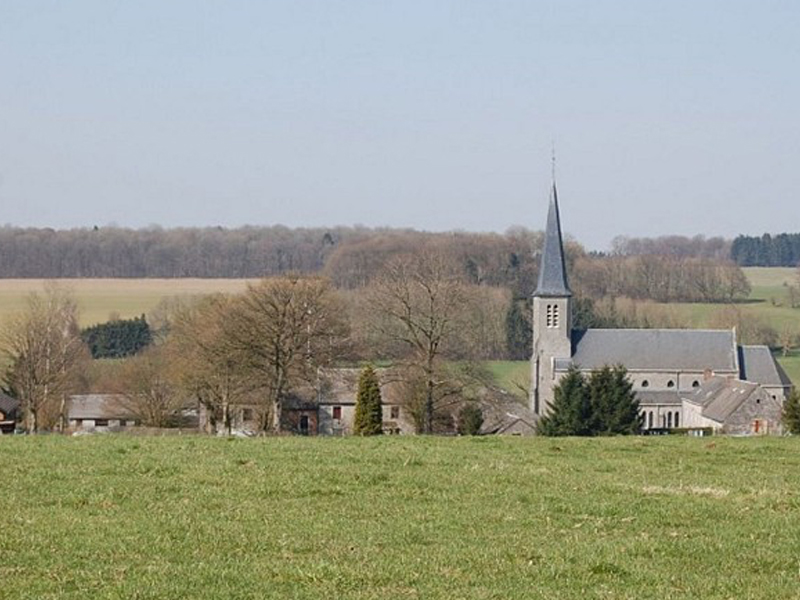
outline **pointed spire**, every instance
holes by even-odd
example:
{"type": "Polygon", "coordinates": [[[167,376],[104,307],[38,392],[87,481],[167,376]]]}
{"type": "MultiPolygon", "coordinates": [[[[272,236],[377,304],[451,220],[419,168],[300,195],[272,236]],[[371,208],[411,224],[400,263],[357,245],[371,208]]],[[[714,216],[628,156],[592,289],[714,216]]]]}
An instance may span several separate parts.
{"type": "Polygon", "coordinates": [[[534,296],[547,297],[568,297],[572,295],[567,283],[566,266],[563,247],[556,185],[554,180],[553,184],[547,219],[547,224],[541,260],[538,284],[534,296]]]}

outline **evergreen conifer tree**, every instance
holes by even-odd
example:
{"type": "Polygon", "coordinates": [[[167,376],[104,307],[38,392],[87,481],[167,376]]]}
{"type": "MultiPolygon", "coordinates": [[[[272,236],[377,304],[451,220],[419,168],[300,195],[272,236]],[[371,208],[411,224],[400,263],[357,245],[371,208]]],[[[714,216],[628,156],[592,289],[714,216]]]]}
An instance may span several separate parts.
{"type": "Polygon", "coordinates": [[[459,413],[457,429],[460,435],[478,435],[483,424],[484,420],[483,414],[481,409],[477,404],[470,402],[463,407],[459,413]]]}
{"type": "Polygon", "coordinates": [[[554,400],[548,413],[540,419],[537,425],[537,430],[540,435],[555,436],[591,435],[593,422],[592,409],[586,389],[586,384],[582,373],[573,366],[554,388],[554,400]]]}
{"type": "Polygon", "coordinates": [[[800,434],[800,392],[794,389],[784,403],[782,418],[784,427],[785,427],[787,433],[795,434],[800,434]]]}
{"type": "Polygon", "coordinates": [[[359,379],[354,422],[354,435],[377,435],[382,433],[382,406],[381,395],[378,377],[373,367],[367,365],[362,371],[359,379]]]}
{"type": "Polygon", "coordinates": [[[532,308],[530,302],[524,299],[512,299],[505,321],[507,351],[511,360],[528,360],[532,352],[532,332],[530,320],[525,318],[525,311],[531,312],[532,308]]]}
{"type": "Polygon", "coordinates": [[[641,428],[641,418],[639,414],[639,404],[625,368],[621,366],[612,367],[606,366],[592,372],[586,387],[592,412],[592,418],[591,431],[597,435],[605,435],[634,434],[639,432],[641,428]]]}

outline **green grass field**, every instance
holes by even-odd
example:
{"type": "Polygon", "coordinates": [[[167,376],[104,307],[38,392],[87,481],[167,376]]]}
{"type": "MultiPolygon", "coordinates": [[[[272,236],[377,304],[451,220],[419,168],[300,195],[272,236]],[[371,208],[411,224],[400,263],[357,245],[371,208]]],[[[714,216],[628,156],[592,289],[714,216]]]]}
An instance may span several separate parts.
{"type": "Polygon", "coordinates": [[[796,598],[800,587],[800,495],[800,439],[668,438],[542,439],[504,438],[272,438],[237,440],[198,437],[139,438],[124,436],[0,438],[0,513],[4,517],[0,543],[0,595],[5,599],[91,598],[98,599],[423,598],[427,599],[602,598],[796,598]]]}
{"type": "MultiPolygon", "coordinates": [[[[797,286],[800,282],[800,276],[797,269],[783,268],[750,267],[742,269],[753,287],[747,302],[736,305],[746,315],[753,315],[779,332],[787,328],[800,332],[800,309],[790,307],[787,285],[797,286]]],[[[725,305],[702,303],[674,303],[667,305],[695,327],[707,327],[713,320],[713,314],[725,305]]]]}

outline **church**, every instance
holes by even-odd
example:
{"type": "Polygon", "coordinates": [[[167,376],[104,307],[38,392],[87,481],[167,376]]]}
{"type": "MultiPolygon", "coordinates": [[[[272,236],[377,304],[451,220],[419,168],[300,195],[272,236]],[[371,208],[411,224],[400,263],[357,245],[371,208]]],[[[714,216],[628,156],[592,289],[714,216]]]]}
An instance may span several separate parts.
{"type": "Polygon", "coordinates": [[[537,288],[533,297],[533,336],[531,409],[537,417],[547,413],[554,397],[554,388],[571,367],[586,373],[604,366],[622,365],[626,368],[639,402],[644,430],[691,429],[711,429],[720,433],[743,434],[781,433],[781,407],[793,384],[767,347],[738,345],[736,330],[653,329],[598,329],[576,330],[572,327],[572,293],[569,287],[563,245],[557,191],[554,182],[551,193],[537,288]]]}

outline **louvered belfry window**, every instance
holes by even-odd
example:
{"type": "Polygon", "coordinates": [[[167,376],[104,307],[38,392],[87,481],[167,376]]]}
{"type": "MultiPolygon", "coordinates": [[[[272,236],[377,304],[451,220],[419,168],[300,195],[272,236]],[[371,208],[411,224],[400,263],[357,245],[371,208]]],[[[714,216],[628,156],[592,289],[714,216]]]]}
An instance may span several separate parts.
{"type": "Polygon", "coordinates": [[[546,326],[549,328],[557,328],[559,319],[558,306],[554,304],[548,304],[546,308],[546,326]]]}

